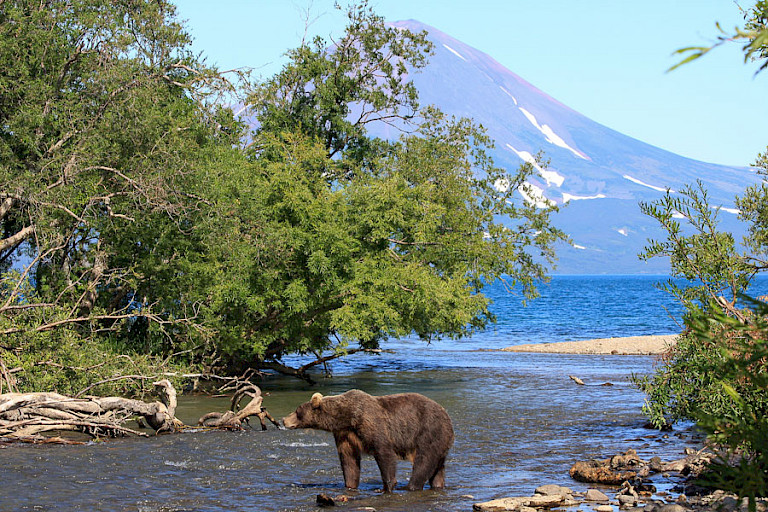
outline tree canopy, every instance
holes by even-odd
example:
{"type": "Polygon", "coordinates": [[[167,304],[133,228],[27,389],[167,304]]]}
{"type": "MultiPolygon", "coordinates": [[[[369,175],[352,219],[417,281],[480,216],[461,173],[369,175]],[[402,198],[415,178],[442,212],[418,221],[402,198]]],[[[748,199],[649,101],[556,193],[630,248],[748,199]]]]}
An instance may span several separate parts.
{"type": "Polygon", "coordinates": [[[20,0],[0,3],[0,257],[2,276],[0,287],[0,382],[13,387],[45,386],[65,393],[99,380],[130,385],[163,375],[233,373],[269,368],[309,379],[306,369],[352,351],[377,349],[385,338],[415,334],[426,340],[466,335],[494,320],[482,287],[498,278],[521,284],[529,297],[554,261],[553,244],[566,236],[549,223],[550,208],[535,208],[514,194],[533,170],[529,163],[512,172],[495,167],[487,153],[492,141],[471,120],[449,118],[433,107],[421,108],[409,75],[426,65],[431,46],[424,34],[390,28],[364,1],[349,8],[346,32],[337,41],[312,40],[287,53],[288,63],[278,74],[261,82],[236,85],[189,50],[189,39],[168,1],[93,0],[33,2],[20,0]],[[399,141],[371,138],[366,127],[375,122],[387,122],[404,130],[399,141]],[[245,117],[238,120],[220,94],[244,98],[245,117]],[[311,355],[308,364],[290,369],[282,357],[294,353],[311,355]]]}

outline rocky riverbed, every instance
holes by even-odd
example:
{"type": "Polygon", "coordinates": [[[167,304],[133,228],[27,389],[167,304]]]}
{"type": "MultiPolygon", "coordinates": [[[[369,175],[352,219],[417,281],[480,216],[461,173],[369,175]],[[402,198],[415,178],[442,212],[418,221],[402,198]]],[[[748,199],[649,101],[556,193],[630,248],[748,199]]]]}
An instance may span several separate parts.
{"type": "MultiPolygon", "coordinates": [[[[597,484],[600,488],[590,488],[584,492],[573,492],[570,488],[554,484],[543,485],[537,488],[531,496],[506,497],[475,504],[473,509],[478,512],[531,512],[554,509],[590,509],[596,512],[614,512],[618,509],[630,512],[685,512],[689,511],[748,512],[748,501],[720,490],[707,491],[690,483],[705,470],[706,465],[716,456],[710,451],[686,449],[686,457],[670,462],[663,462],[656,456],[647,461],[640,459],[633,449],[606,459],[575,462],[569,473],[575,481],[597,484]],[[666,490],[658,490],[656,483],[666,490]]],[[[757,500],[757,512],[768,511],[768,497],[757,500]]]]}

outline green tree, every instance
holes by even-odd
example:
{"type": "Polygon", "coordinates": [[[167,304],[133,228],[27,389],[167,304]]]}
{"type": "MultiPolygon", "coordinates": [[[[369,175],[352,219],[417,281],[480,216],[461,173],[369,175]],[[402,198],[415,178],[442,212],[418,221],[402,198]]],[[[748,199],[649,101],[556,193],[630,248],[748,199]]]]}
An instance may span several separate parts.
{"type": "Polygon", "coordinates": [[[426,32],[416,33],[389,26],[363,1],[350,6],[347,12],[348,22],[344,35],[337,41],[330,42],[320,37],[315,37],[311,43],[303,41],[299,47],[287,52],[289,63],[277,75],[261,84],[251,96],[249,106],[260,122],[255,134],[295,131],[314,138],[324,145],[330,157],[343,152],[350,153],[359,152],[361,159],[370,153],[372,140],[366,136],[366,125],[383,122],[399,126],[414,119],[418,111],[418,93],[407,75],[424,67],[433,45],[426,38],[426,32]]]}
{"type": "MultiPolygon", "coordinates": [[[[188,50],[189,37],[175,20],[174,6],[165,1],[117,0],[27,1],[0,2],[0,256],[4,266],[0,288],[0,360],[22,372],[15,375],[23,389],[44,361],[52,373],[66,366],[83,368],[81,353],[108,359],[122,351],[169,355],[194,317],[190,304],[179,301],[180,291],[176,286],[179,270],[174,263],[187,251],[196,249],[185,238],[190,215],[201,204],[195,194],[202,170],[199,163],[216,147],[233,145],[238,139],[231,114],[205,100],[220,87],[214,70],[206,69],[188,50]]],[[[56,385],[69,386],[66,375],[56,385]]]]}
{"type": "Polygon", "coordinates": [[[530,296],[534,294],[534,282],[545,277],[546,268],[554,259],[552,245],[564,235],[549,224],[549,210],[519,203],[512,195],[533,170],[529,164],[514,175],[494,167],[484,151],[489,139],[468,120],[447,120],[435,111],[416,134],[406,135],[366,171],[354,166],[354,178],[329,184],[327,174],[340,163],[328,157],[325,145],[301,134],[262,137],[263,157],[252,159],[249,168],[233,180],[229,173],[222,176],[238,200],[226,214],[211,218],[221,227],[204,229],[219,239],[214,293],[210,312],[221,335],[219,348],[232,368],[257,367],[271,369],[309,379],[307,370],[329,359],[360,350],[377,350],[382,339],[416,334],[426,340],[466,335],[492,321],[488,300],[480,292],[486,283],[499,279],[522,284],[530,296]],[[296,369],[283,363],[282,358],[291,353],[314,354],[314,360],[296,369]],[[502,180],[510,185],[501,192],[495,185],[502,180]],[[515,218],[514,226],[504,225],[500,219],[515,218]]]}
{"type": "Polygon", "coordinates": [[[307,369],[353,351],[378,349],[382,339],[416,334],[426,340],[469,334],[493,319],[481,290],[485,284],[500,278],[522,284],[529,296],[554,260],[553,244],[565,236],[548,222],[553,208],[538,209],[513,196],[533,170],[529,164],[512,174],[495,167],[486,152],[491,142],[481,129],[466,119],[449,119],[433,108],[417,110],[417,94],[407,75],[423,66],[430,47],[424,35],[391,28],[363,2],[348,10],[349,22],[344,36],[332,46],[320,39],[288,52],[290,62],[251,96],[252,110],[259,122],[248,150],[249,166],[234,177],[223,171],[215,188],[226,191],[221,206],[228,212],[211,220],[221,226],[204,230],[226,239],[216,257],[216,285],[209,313],[222,334],[220,348],[231,368],[266,367],[308,379],[307,369]],[[373,121],[410,124],[410,131],[395,143],[369,137],[366,127],[373,121]],[[299,367],[289,367],[282,358],[294,353],[314,355],[312,361],[299,367]]]}
{"type": "Polygon", "coordinates": [[[710,358],[713,362],[711,370],[719,380],[720,388],[728,397],[727,406],[715,411],[705,408],[696,413],[698,424],[704,428],[714,445],[725,447],[708,474],[704,476],[704,481],[710,485],[737,493],[741,496],[750,498],[750,509],[755,510],[755,498],[765,496],[768,491],[768,438],[765,434],[768,429],[768,373],[766,366],[768,359],[768,303],[745,298],[744,314],[749,320],[744,321],[719,311],[694,316],[690,323],[695,339],[701,344],[707,344],[715,348],[720,357],[710,358]]]}

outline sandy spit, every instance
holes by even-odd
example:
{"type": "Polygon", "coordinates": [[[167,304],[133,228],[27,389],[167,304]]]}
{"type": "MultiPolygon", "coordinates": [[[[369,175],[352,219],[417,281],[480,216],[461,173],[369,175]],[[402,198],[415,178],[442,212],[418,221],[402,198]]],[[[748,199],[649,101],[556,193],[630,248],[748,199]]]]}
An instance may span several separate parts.
{"type": "Polygon", "coordinates": [[[503,351],[516,352],[526,352],[572,354],[605,354],[628,355],[647,355],[662,354],[676,342],[677,334],[655,335],[596,339],[566,342],[529,344],[512,346],[502,349],[503,351]]]}

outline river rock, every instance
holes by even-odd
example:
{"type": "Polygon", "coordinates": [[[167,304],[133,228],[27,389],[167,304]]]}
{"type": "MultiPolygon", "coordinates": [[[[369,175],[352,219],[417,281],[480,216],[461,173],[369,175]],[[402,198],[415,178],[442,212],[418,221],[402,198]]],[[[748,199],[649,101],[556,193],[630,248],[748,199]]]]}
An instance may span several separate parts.
{"type": "Polygon", "coordinates": [[[676,504],[666,504],[654,509],[654,512],[687,512],[686,508],[680,505],[676,504]]]}
{"type": "MultiPolygon", "coordinates": [[[[627,481],[622,484],[622,487],[617,496],[617,497],[621,503],[621,496],[628,496],[632,498],[631,502],[638,502],[639,496],[637,491],[633,485],[628,481],[627,481]]],[[[629,502],[631,501],[625,499],[624,502],[629,502]]]]}
{"type": "Polygon", "coordinates": [[[334,499],[330,496],[326,494],[318,494],[316,498],[316,505],[322,508],[330,507],[334,507],[336,504],[334,499]]]}
{"type": "Polygon", "coordinates": [[[625,481],[635,477],[637,472],[632,471],[622,472],[612,470],[605,462],[599,461],[584,461],[582,462],[576,462],[569,471],[570,476],[577,481],[589,483],[597,483],[605,485],[619,485],[625,481]]]}
{"type": "Polygon", "coordinates": [[[596,507],[593,509],[597,512],[613,512],[613,507],[610,505],[600,505],[596,507]]]}
{"type": "Polygon", "coordinates": [[[596,489],[589,489],[585,495],[585,501],[607,502],[609,501],[609,497],[600,491],[596,489]]]}
{"type": "Polygon", "coordinates": [[[626,494],[622,494],[617,496],[619,502],[621,507],[627,507],[634,506],[638,499],[634,496],[626,494]]]}
{"type": "Polygon", "coordinates": [[[480,512],[526,512],[532,509],[547,509],[560,506],[566,501],[565,497],[561,495],[536,495],[529,497],[513,497],[503,498],[481,503],[477,503],[473,505],[473,510],[480,512]]]}
{"type": "Polygon", "coordinates": [[[637,456],[637,452],[633,449],[629,449],[623,454],[616,455],[610,458],[610,467],[616,469],[621,469],[625,470],[631,468],[636,468],[644,462],[637,456]]]}
{"type": "Polygon", "coordinates": [[[576,462],[569,471],[570,476],[578,481],[590,483],[597,483],[605,485],[620,485],[625,481],[635,478],[638,474],[638,470],[642,468],[645,464],[637,455],[636,450],[630,449],[623,454],[619,454],[614,456],[609,459],[600,460],[594,459],[587,461],[576,462]]]}
{"type": "Polygon", "coordinates": [[[573,491],[570,488],[564,487],[554,484],[549,484],[543,485],[535,489],[535,494],[544,495],[552,495],[571,496],[573,491]]]}

